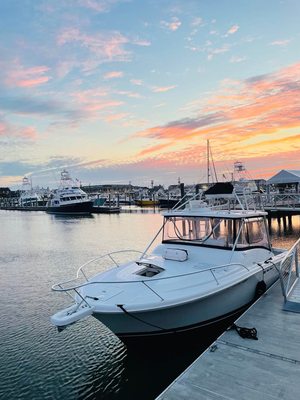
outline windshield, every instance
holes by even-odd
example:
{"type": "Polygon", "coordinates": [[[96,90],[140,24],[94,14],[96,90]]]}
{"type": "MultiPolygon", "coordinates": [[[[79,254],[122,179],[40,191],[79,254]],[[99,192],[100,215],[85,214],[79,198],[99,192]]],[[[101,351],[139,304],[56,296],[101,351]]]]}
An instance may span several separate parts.
{"type": "Polygon", "coordinates": [[[269,248],[267,232],[263,218],[235,219],[204,217],[177,217],[166,217],[163,235],[163,242],[189,243],[215,247],[231,248],[235,245],[236,249],[248,247],[265,247],[269,248]]]}

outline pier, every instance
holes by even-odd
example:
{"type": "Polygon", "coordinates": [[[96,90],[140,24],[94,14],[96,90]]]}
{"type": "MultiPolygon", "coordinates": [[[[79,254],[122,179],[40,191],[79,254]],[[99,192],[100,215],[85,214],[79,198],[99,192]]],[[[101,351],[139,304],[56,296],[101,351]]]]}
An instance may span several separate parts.
{"type": "Polygon", "coordinates": [[[47,207],[45,206],[40,206],[36,205],[38,206],[2,206],[1,205],[0,210],[15,211],[46,211],[47,207]]]}
{"type": "Polygon", "coordinates": [[[284,263],[279,280],[236,321],[236,326],[240,327],[255,328],[257,332],[257,341],[250,338],[242,338],[235,329],[226,330],[215,342],[160,395],[156,400],[185,400],[212,399],[261,400],[269,399],[292,400],[299,398],[300,388],[300,337],[299,333],[300,319],[300,311],[299,258],[299,254],[295,245],[292,263],[287,271],[287,257],[284,263]]]}

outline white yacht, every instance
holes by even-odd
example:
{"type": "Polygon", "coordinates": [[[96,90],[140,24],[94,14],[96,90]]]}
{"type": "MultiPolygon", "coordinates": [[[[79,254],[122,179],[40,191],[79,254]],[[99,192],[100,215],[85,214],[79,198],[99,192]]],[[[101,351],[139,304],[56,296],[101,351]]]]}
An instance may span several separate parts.
{"type": "Polygon", "coordinates": [[[21,194],[19,198],[19,206],[24,207],[30,207],[46,205],[45,204],[46,201],[43,198],[42,194],[39,192],[39,188],[33,188],[32,185],[31,180],[27,177],[25,176],[22,181],[22,185],[21,194]]]}
{"type": "Polygon", "coordinates": [[[92,210],[93,202],[84,191],[80,188],[78,184],[72,180],[67,170],[63,170],[61,173],[61,179],[59,188],[57,189],[51,194],[47,204],[46,212],[56,214],[89,214],[92,210]]]}
{"type": "Polygon", "coordinates": [[[245,191],[249,192],[249,191],[253,192],[253,193],[258,191],[258,188],[255,182],[250,176],[243,163],[239,161],[235,161],[237,162],[234,162],[234,170],[233,174],[234,180],[234,185],[235,191],[238,195],[242,195],[245,191]]]}
{"type": "MultiPolygon", "coordinates": [[[[90,314],[99,320],[124,341],[136,337],[159,335],[189,330],[214,324],[242,310],[278,279],[277,267],[285,255],[284,251],[274,254],[269,238],[266,221],[266,212],[260,210],[243,208],[241,202],[238,210],[229,205],[235,201],[241,201],[235,196],[234,191],[222,196],[228,199],[220,201],[221,206],[211,206],[201,200],[190,200],[183,209],[172,210],[163,214],[163,225],[146,250],[130,262],[120,263],[114,260],[121,252],[106,254],[108,260],[115,265],[107,271],[90,275],[87,269],[97,267],[101,270],[105,256],[99,257],[90,261],[78,269],[76,279],[57,284],[52,287],[53,291],[73,293],[73,304],[52,316],[51,320],[54,325],[61,327],[71,324],[90,314]],[[161,242],[150,254],[146,254],[160,234],[161,242]]],[[[217,198],[216,191],[208,192],[207,197],[217,198]]]]}

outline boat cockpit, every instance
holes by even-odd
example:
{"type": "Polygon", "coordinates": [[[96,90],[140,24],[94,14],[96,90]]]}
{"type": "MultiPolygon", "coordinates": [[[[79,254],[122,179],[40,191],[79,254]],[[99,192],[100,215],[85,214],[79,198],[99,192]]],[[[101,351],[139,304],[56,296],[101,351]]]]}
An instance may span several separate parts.
{"type": "Polygon", "coordinates": [[[265,218],[254,216],[234,218],[209,216],[180,216],[173,215],[171,216],[165,216],[163,231],[163,238],[162,243],[166,244],[170,243],[188,245],[194,245],[224,249],[244,250],[252,248],[260,248],[271,249],[265,218]]]}

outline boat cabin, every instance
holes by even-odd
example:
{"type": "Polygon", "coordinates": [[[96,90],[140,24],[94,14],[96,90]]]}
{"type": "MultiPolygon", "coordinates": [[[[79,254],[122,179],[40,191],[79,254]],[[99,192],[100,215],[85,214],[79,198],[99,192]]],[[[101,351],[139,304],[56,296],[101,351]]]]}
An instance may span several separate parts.
{"type": "Polygon", "coordinates": [[[168,244],[171,243],[178,245],[192,245],[234,250],[243,250],[253,248],[264,248],[271,251],[270,242],[264,215],[236,213],[221,213],[218,216],[216,212],[211,214],[201,216],[197,215],[177,215],[175,214],[165,215],[162,243],[168,244]]]}

